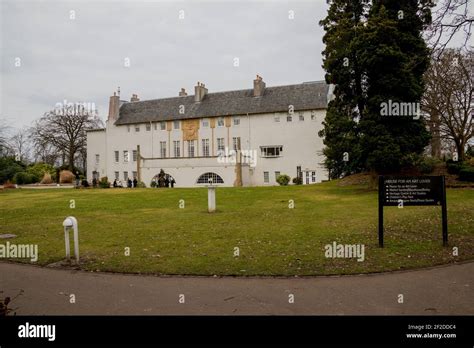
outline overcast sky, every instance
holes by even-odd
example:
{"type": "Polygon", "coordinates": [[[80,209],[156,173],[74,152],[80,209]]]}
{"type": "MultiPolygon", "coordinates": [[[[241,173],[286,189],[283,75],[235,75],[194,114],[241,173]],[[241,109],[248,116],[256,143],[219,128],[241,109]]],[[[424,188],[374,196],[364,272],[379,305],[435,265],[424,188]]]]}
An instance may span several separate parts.
{"type": "Polygon", "coordinates": [[[195,1],[41,1],[1,0],[1,94],[0,117],[6,119],[12,127],[26,126],[65,99],[69,102],[95,102],[102,120],[106,118],[108,110],[108,98],[120,85],[121,99],[128,100],[134,92],[143,100],[176,96],[182,86],[192,95],[197,81],[205,83],[210,92],[251,88],[256,74],[261,75],[268,86],[291,84],[324,79],[321,56],[323,31],[317,23],[327,14],[326,1],[195,1]],[[234,66],[235,58],[239,59],[239,67],[234,66]],[[131,66],[124,66],[128,57],[131,66]],[[294,20],[289,18],[294,12],[294,20]]]}
{"type": "MultiPolygon", "coordinates": [[[[172,0],[84,0],[80,1],[60,0],[33,1],[17,0],[0,0],[0,119],[6,119],[9,125],[16,128],[27,126],[62,101],[95,103],[102,119],[106,118],[108,111],[108,98],[120,86],[122,100],[129,100],[134,92],[143,100],[177,96],[182,86],[192,95],[197,81],[205,83],[210,92],[251,88],[256,74],[261,75],[268,86],[291,84],[324,79],[322,67],[323,32],[318,23],[327,13],[326,0],[172,0]],[[239,67],[233,66],[238,57],[239,67]]],[[[453,40],[454,45],[459,44],[460,40],[453,40]]]]}

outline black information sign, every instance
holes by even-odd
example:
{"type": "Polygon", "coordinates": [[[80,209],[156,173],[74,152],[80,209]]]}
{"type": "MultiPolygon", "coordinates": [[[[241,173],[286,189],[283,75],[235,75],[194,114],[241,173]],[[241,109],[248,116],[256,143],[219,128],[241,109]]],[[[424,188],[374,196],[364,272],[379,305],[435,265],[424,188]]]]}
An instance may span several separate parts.
{"type": "Polygon", "coordinates": [[[379,176],[379,246],[383,248],[383,235],[384,231],[383,224],[383,206],[397,206],[401,208],[405,206],[425,206],[440,205],[442,208],[442,217],[443,245],[447,246],[448,239],[447,224],[446,192],[445,187],[445,176],[379,176]]]}

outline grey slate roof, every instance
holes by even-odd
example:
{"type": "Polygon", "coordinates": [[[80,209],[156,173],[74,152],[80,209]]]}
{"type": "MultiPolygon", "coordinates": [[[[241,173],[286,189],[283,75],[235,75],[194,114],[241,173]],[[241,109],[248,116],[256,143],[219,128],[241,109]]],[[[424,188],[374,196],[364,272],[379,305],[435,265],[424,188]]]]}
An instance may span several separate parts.
{"type": "Polygon", "coordinates": [[[202,102],[194,103],[194,95],[134,102],[127,102],[120,107],[119,116],[115,124],[119,125],[180,119],[188,119],[205,117],[226,116],[279,112],[288,112],[289,105],[293,105],[295,111],[315,109],[326,109],[327,103],[328,85],[323,81],[318,81],[293,85],[270,87],[265,88],[264,95],[260,97],[253,97],[253,89],[240,90],[214,93],[207,93],[202,102]],[[185,114],[179,113],[180,104],[185,106],[185,114]]]}

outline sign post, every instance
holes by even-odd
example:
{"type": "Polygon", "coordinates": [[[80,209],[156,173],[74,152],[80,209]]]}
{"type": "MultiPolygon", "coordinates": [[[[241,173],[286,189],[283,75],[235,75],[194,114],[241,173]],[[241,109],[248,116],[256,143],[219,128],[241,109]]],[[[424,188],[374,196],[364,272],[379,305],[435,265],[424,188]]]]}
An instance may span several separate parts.
{"type": "Polygon", "coordinates": [[[447,208],[446,197],[445,176],[379,176],[379,183],[378,212],[379,218],[378,229],[379,247],[384,247],[383,206],[397,206],[401,208],[405,206],[442,206],[442,228],[443,246],[448,246],[447,208]]]}

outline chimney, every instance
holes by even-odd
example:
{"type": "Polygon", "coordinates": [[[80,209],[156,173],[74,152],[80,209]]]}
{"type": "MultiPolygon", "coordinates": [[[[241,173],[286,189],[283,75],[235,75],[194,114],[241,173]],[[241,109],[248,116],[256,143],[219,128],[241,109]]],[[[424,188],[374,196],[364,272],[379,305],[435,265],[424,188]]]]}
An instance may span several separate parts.
{"type": "Polygon", "coordinates": [[[137,94],[132,94],[132,96],[130,100],[130,102],[137,102],[141,100],[139,99],[137,94]]]}
{"type": "Polygon", "coordinates": [[[197,82],[197,86],[195,86],[195,93],[194,98],[195,102],[201,102],[204,98],[208,91],[204,84],[199,82],[197,82]]]}
{"type": "Polygon", "coordinates": [[[252,82],[254,83],[253,94],[254,97],[258,97],[263,96],[266,85],[261,76],[257,75],[255,80],[252,82]]]}
{"type": "Polygon", "coordinates": [[[184,88],[181,88],[181,91],[179,92],[179,96],[187,96],[187,94],[184,88]]]}
{"type": "Polygon", "coordinates": [[[108,120],[112,120],[113,121],[117,120],[119,115],[120,102],[120,98],[114,91],[114,95],[110,97],[109,104],[109,109],[108,120]]]}

